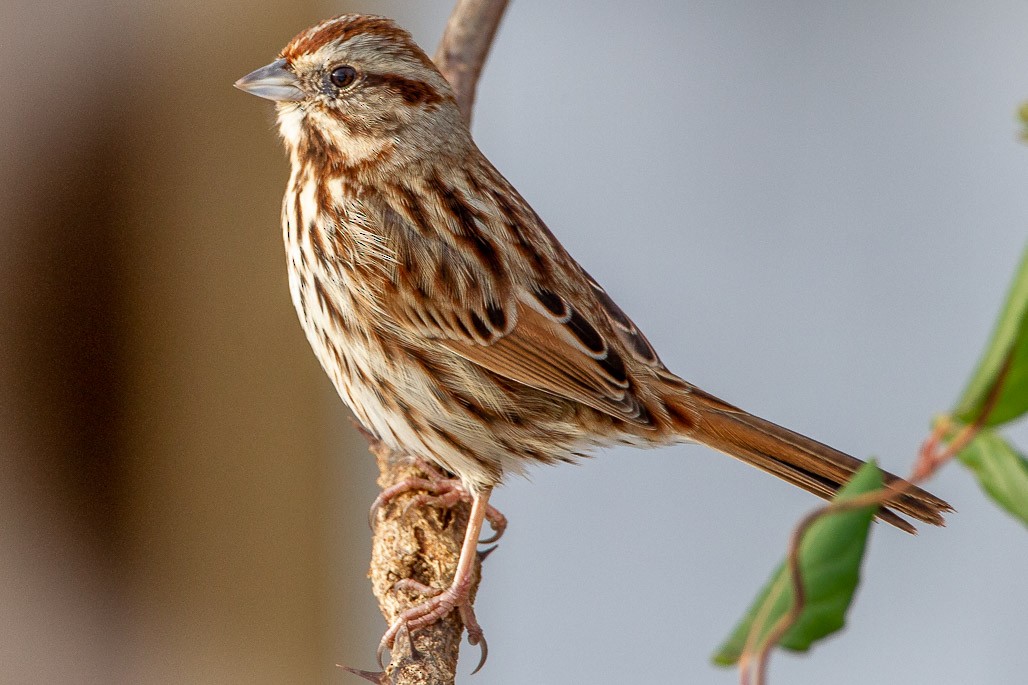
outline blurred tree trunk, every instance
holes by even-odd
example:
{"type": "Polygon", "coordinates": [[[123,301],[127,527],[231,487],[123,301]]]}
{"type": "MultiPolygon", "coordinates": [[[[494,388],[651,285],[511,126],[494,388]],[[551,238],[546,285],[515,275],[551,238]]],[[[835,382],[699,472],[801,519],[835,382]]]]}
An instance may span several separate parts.
{"type": "MultiPolygon", "coordinates": [[[[118,416],[123,400],[118,314],[122,306],[117,245],[123,171],[117,132],[124,120],[102,93],[122,87],[127,77],[116,68],[125,46],[98,50],[95,41],[108,31],[88,7],[69,3],[52,13],[26,1],[5,6],[5,20],[0,27],[0,60],[3,64],[0,127],[4,132],[0,185],[0,203],[5,219],[0,235],[0,607],[0,681],[12,683],[111,683],[124,671],[125,655],[117,651],[126,633],[124,583],[127,578],[121,504],[125,483],[122,477],[118,416]],[[73,79],[58,79],[68,65],[85,65],[73,79]]],[[[127,18],[124,8],[113,6],[106,20],[127,18]]],[[[131,22],[125,20],[122,31],[132,32],[131,22]]]]}
{"type": "Polygon", "coordinates": [[[145,182],[136,183],[125,256],[128,268],[129,393],[146,400],[129,409],[126,425],[133,527],[131,535],[141,633],[135,682],[284,683],[326,682],[338,676],[336,662],[358,658],[348,645],[363,646],[350,629],[362,612],[348,605],[337,583],[342,577],[357,583],[369,617],[375,615],[365,587],[367,498],[346,498],[347,486],[367,494],[375,472],[362,443],[353,443],[360,460],[342,452],[345,412],[309,350],[289,299],[278,210],[289,169],[272,128],[273,108],[231,89],[236,78],[267,62],[293,31],[314,21],[324,11],[319,3],[262,3],[259,13],[240,11],[234,3],[155,6],[162,32],[151,40],[131,152],[145,182]],[[358,548],[353,567],[337,560],[342,550],[358,548]],[[363,462],[367,477],[348,477],[363,462]],[[155,665],[149,656],[163,654],[155,665]]]}
{"type": "Polygon", "coordinates": [[[271,109],[231,89],[234,79],[267,61],[293,31],[321,17],[320,3],[264,4],[259,13],[223,1],[150,6],[61,2],[61,8],[16,5],[0,30],[8,96],[0,105],[0,123],[8,133],[0,190],[7,221],[0,245],[0,597],[6,613],[0,632],[0,682],[263,683],[324,682],[336,676],[335,663],[367,659],[380,623],[366,589],[367,530],[364,523],[375,470],[363,444],[349,437],[344,411],[309,351],[288,298],[278,216],[288,168],[273,136],[271,109]],[[360,624],[377,626],[365,639],[348,631],[360,624]]]}

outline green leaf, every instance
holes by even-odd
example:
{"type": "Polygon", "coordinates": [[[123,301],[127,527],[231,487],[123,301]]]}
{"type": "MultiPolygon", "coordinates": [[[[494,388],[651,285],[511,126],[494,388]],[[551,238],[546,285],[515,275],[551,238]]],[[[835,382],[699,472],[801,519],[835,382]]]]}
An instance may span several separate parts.
{"type": "Polygon", "coordinates": [[[1001,507],[1028,525],[1028,461],[1021,455],[1001,436],[992,431],[981,431],[970,444],[958,453],[958,457],[964,465],[974,472],[983,490],[1001,507]]]}
{"type": "MultiPolygon", "coordinates": [[[[845,616],[859,581],[859,574],[871,522],[877,507],[868,507],[823,517],[811,526],[800,545],[800,561],[806,594],[806,603],[798,620],[784,636],[780,645],[791,650],[805,651],[816,641],[842,628],[845,622],[845,616]]],[[[778,620],[789,611],[793,601],[792,584],[784,561],[779,566],[742,619],[712,657],[715,664],[728,666],[736,663],[740,657],[754,621],[763,613],[760,638],[762,642],[778,620]],[[767,600],[773,602],[769,611],[762,608],[767,600]],[[769,598],[773,590],[776,596],[769,598]]],[[[882,487],[882,473],[872,461],[862,467],[836,496],[834,500],[844,500],[882,487]]]]}
{"type": "Polygon", "coordinates": [[[1028,250],[1026,250],[1019,269],[1011,288],[988,347],[953,413],[955,417],[966,424],[975,423],[991,401],[993,405],[982,425],[995,426],[1018,417],[1028,411],[1028,250]]]}

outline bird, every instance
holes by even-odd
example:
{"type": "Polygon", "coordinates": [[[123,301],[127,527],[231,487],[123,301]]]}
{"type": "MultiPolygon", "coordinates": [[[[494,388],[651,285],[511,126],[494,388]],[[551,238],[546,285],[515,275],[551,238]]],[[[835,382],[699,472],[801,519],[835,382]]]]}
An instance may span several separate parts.
{"type": "MultiPolygon", "coordinates": [[[[235,82],[237,88],[275,103],[278,127],[292,167],[281,213],[291,298],[311,347],[344,402],[367,431],[394,450],[412,454],[455,475],[471,502],[471,514],[452,584],[400,615],[381,639],[380,651],[391,648],[399,631],[422,628],[457,609],[474,644],[483,639],[469,597],[477,545],[493,487],[532,465],[574,461],[599,447],[617,444],[651,447],[692,441],[739,459],[822,498],[831,498],[864,463],[859,459],[745,411],[681,379],[667,368],[641,330],[567,251],[537,213],[476,146],[449,83],[407,31],[385,17],[345,13],[297,33],[273,61],[235,82]]],[[[886,472],[884,483],[906,487],[877,517],[906,532],[916,530],[901,514],[938,526],[951,507],[943,500],[886,472]]]]}

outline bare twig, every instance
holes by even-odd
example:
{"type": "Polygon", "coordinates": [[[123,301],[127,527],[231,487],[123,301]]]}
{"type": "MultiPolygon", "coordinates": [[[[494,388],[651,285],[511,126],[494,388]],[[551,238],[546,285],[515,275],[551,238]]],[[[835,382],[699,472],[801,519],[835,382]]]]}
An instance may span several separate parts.
{"type": "Polygon", "coordinates": [[[456,93],[458,104],[466,122],[470,123],[478,80],[501,19],[509,0],[458,0],[448,22],[434,59],[437,66],[453,87],[456,93]]]}
{"type": "MultiPolygon", "coordinates": [[[[382,613],[390,625],[401,613],[426,599],[417,593],[393,589],[398,581],[409,577],[428,587],[445,588],[453,578],[468,520],[469,506],[461,503],[444,510],[431,507],[407,507],[417,492],[398,496],[376,512],[369,576],[382,613]]],[[[508,0],[458,0],[449,20],[435,60],[439,68],[452,84],[465,120],[470,120],[476,85],[508,0]]],[[[347,670],[367,680],[385,685],[450,685],[454,680],[463,628],[457,611],[437,622],[420,629],[413,636],[401,631],[390,654],[391,660],[384,673],[347,670]]],[[[383,490],[412,477],[425,477],[412,462],[393,452],[370,436],[372,454],[376,456],[380,472],[378,483],[383,490]]]]}
{"type": "MultiPolygon", "coordinates": [[[[765,685],[767,668],[771,651],[800,618],[807,602],[800,560],[800,548],[805,535],[816,522],[827,516],[859,509],[874,505],[884,506],[930,477],[946,463],[976,435],[980,427],[976,425],[965,427],[941,454],[936,449],[949,424],[941,422],[923,445],[911,476],[905,481],[897,481],[882,489],[861,494],[848,500],[832,502],[809,513],[800,520],[790,537],[787,559],[793,599],[788,612],[779,618],[762,642],[759,637],[764,621],[754,621],[740,661],[740,682],[744,685],[749,682],[749,662],[757,662],[753,677],[754,685],[765,685]]],[[[780,583],[770,591],[761,609],[772,606],[786,586],[780,583]]],[[[762,610],[765,620],[767,612],[762,610]]]]}
{"type": "Polygon", "coordinates": [[[750,661],[757,662],[753,677],[754,685],[765,685],[767,668],[771,651],[798,620],[804,609],[806,598],[800,558],[800,549],[804,536],[817,521],[832,514],[851,511],[873,505],[886,506],[932,476],[973,440],[983,428],[999,397],[1013,358],[1012,351],[1007,356],[977,418],[954,433],[953,421],[948,417],[942,418],[922,445],[910,476],[904,481],[897,481],[879,490],[861,494],[845,501],[832,502],[809,513],[796,526],[790,538],[787,561],[793,594],[793,601],[788,612],[777,621],[763,642],[758,641],[768,609],[784,590],[784,584],[773,587],[757,615],[763,620],[753,622],[739,663],[740,683],[746,685],[750,680],[750,661]],[[945,441],[946,447],[940,451],[940,447],[945,441]]]}

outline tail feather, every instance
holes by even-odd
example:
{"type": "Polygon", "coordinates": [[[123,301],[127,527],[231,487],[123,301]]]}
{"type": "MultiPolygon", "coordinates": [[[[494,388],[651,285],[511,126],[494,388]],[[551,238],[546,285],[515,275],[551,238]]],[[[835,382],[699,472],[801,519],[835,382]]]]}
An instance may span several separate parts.
{"type": "MultiPolygon", "coordinates": [[[[687,393],[675,395],[665,401],[678,429],[692,439],[757,467],[822,498],[830,499],[865,462],[817,441],[736,408],[698,389],[691,387],[687,393]]],[[[884,507],[877,513],[878,518],[907,532],[916,533],[916,528],[896,513],[901,513],[932,525],[944,525],[943,513],[953,510],[948,503],[917,487],[913,487],[889,505],[895,512],[884,507]]],[[[885,485],[904,481],[899,477],[883,471],[885,485]]]]}

